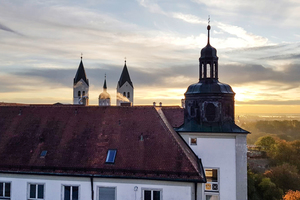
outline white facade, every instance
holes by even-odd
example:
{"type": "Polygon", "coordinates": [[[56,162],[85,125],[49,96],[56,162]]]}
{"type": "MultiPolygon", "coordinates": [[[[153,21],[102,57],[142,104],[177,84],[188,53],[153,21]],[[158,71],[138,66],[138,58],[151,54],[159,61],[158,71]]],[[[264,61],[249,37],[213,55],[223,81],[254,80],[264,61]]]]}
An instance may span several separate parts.
{"type": "Polygon", "coordinates": [[[117,86],[117,106],[119,106],[122,104],[120,103],[127,102],[131,102],[132,107],[133,106],[134,92],[134,88],[126,81],[120,88],[118,83],[117,86]]]}
{"type": "Polygon", "coordinates": [[[205,184],[203,184],[202,192],[202,199],[206,199],[205,195],[213,195],[218,196],[218,200],[228,200],[226,199],[235,200],[246,200],[247,196],[247,159],[246,134],[213,133],[181,133],[180,134],[191,148],[202,161],[204,169],[216,169],[218,172],[218,190],[214,191],[205,192],[205,184]]]}
{"type": "MultiPolygon", "coordinates": [[[[46,175],[32,175],[10,174],[0,174],[0,182],[9,182],[11,185],[11,193],[10,200],[24,200],[29,199],[29,184],[39,184],[44,185],[44,200],[63,200],[65,186],[69,186],[78,187],[78,200],[87,200],[92,199],[92,191],[93,189],[94,196],[93,200],[99,200],[99,188],[107,187],[110,188],[114,188],[115,196],[114,200],[143,200],[144,190],[153,191],[159,191],[160,195],[160,200],[195,200],[195,185],[197,184],[186,182],[160,181],[136,179],[123,179],[87,177],[75,177],[46,175]]],[[[198,183],[198,197],[197,199],[201,199],[201,193],[199,190],[202,186],[202,184],[198,183]]]]}
{"type": "Polygon", "coordinates": [[[86,82],[82,79],[76,83],[73,87],[73,104],[78,104],[89,105],[89,87],[86,82]]]}

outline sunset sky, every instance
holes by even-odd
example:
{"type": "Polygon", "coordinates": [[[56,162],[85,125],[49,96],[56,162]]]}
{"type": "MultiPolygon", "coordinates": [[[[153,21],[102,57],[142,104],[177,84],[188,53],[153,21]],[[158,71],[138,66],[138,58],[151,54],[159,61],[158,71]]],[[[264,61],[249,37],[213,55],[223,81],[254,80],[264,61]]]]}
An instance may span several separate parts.
{"type": "Polygon", "coordinates": [[[296,0],[254,0],[250,1],[232,0],[189,0],[89,0],[85,1],[73,0],[0,0],[0,102],[33,103],[72,103],[73,80],[80,61],[81,52],[83,55],[83,61],[90,84],[89,96],[91,105],[96,105],[103,86],[104,76],[106,72],[108,91],[112,98],[112,105],[116,103],[116,87],[126,58],[129,71],[134,87],[134,104],[152,104],[152,102],[161,102],[165,105],[179,105],[188,86],[198,81],[198,62],[200,51],[207,43],[207,32],[208,14],[211,19],[211,45],[218,49],[219,65],[219,81],[231,85],[236,94],[236,112],[241,113],[300,113],[300,28],[299,24],[300,14],[300,2],[296,0]]]}

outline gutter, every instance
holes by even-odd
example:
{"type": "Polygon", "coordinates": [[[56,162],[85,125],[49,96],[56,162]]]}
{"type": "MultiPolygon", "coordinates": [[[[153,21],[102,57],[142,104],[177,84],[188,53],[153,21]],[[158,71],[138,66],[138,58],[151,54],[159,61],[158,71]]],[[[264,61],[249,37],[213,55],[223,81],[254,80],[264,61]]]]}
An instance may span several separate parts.
{"type": "Polygon", "coordinates": [[[33,172],[7,171],[0,171],[0,175],[1,173],[6,174],[12,174],[31,175],[38,175],[53,176],[72,177],[78,177],[91,178],[89,177],[98,178],[110,178],[129,179],[138,179],[149,180],[166,181],[181,182],[200,183],[206,183],[202,180],[194,179],[195,180],[188,179],[184,179],[176,178],[172,179],[164,178],[157,178],[139,177],[133,177],[115,176],[110,175],[92,174],[69,174],[59,173],[41,172],[33,172]]]}
{"type": "Polygon", "coordinates": [[[91,200],[94,200],[94,183],[93,176],[94,178],[93,174],[91,177],[90,175],[91,187],[91,200]]]}

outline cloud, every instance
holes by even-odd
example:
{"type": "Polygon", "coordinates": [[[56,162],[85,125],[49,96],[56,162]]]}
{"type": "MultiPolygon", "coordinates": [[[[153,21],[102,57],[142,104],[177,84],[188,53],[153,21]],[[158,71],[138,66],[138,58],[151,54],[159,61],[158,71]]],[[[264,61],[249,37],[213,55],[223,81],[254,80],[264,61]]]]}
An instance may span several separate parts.
{"type": "Polygon", "coordinates": [[[203,20],[198,17],[194,15],[188,14],[178,13],[174,13],[173,12],[172,17],[183,20],[183,21],[193,24],[207,24],[207,21],[205,20],[203,20]]]}
{"type": "Polygon", "coordinates": [[[1,22],[0,25],[0,30],[1,30],[13,33],[18,34],[19,34],[19,33],[2,24],[1,22]]]}

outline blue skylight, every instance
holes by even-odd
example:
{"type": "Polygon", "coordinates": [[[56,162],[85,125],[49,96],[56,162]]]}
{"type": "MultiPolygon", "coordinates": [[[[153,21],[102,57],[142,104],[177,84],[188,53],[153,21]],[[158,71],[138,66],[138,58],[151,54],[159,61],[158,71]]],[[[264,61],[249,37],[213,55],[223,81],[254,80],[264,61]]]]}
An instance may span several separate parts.
{"type": "Polygon", "coordinates": [[[106,159],[106,163],[114,163],[115,161],[116,154],[117,150],[110,150],[112,149],[108,150],[106,159]]]}

